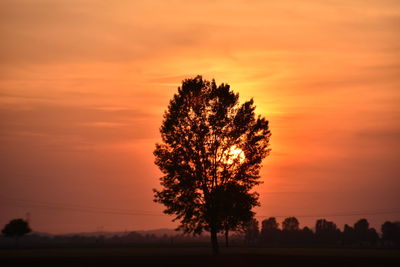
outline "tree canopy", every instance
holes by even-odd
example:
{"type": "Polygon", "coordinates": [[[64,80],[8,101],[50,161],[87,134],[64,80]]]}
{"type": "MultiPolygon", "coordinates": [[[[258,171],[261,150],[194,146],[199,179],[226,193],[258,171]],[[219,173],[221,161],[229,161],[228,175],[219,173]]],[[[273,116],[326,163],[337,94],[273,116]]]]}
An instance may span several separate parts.
{"type": "Polygon", "coordinates": [[[285,231],[295,231],[299,230],[299,223],[296,217],[287,217],[282,223],[282,230],[285,231]]]}
{"type": "Polygon", "coordinates": [[[217,86],[214,80],[210,81],[204,80],[200,75],[192,79],[186,79],[173,97],[164,116],[163,122],[160,130],[162,142],[157,144],[154,152],[156,164],[164,174],[160,179],[162,190],[155,190],[155,201],[164,204],[166,208],[164,212],[175,216],[175,220],[181,222],[179,228],[188,233],[199,234],[204,231],[210,231],[214,254],[218,252],[217,233],[229,228],[234,229],[241,223],[247,223],[253,216],[251,209],[258,204],[258,194],[251,191],[255,185],[259,185],[259,174],[262,161],[269,153],[269,144],[270,132],[268,122],[264,117],[255,115],[255,107],[252,99],[239,105],[239,94],[233,92],[228,84],[222,84],[217,86]]]}
{"type": "Polygon", "coordinates": [[[31,232],[31,230],[28,224],[28,222],[22,219],[13,219],[7,224],[6,224],[2,230],[2,232],[5,236],[9,237],[13,237],[18,238],[26,234],[31,232]]]}

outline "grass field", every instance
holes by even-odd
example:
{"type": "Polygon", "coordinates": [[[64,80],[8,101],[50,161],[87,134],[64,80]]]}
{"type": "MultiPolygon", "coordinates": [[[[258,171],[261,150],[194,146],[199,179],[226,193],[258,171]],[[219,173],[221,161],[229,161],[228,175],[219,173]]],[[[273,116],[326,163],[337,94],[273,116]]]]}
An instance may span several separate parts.
{"type": "Polygon", "coordinates": [[[281,266],[400,266],[400,250],[356,249],[323,249],[301,248],[236,248],[222,249],[221,255],[215,257],[210,254],[210,249],[203,247],[178,247],[168,248],[164,247],[144,248],[134,247],[130,248],[71,248],[0,250],[0,266],[117,266],[281,266]]]}

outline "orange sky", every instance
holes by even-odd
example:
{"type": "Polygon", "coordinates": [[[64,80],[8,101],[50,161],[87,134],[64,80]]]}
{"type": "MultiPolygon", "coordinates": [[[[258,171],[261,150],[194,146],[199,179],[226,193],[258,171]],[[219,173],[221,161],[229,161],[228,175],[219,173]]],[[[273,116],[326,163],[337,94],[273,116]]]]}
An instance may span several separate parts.
{"type": "Polygon", "coordinates": [[[262,206],[256,210],[258,216],[298,216],[302,225],[313,225],[318,216],[333,220],[341,226],[366,216],[376,227],[385,220],[400,220],[400,162],[398,154],[400,147],[400,1],[370,1],[188,1],[168,0],[164,1],[4,0],[0,2],[0,225],[30,212],[33,230],[56,233],[104,230],[134,230],[173,227],[172,218],[162,214],[162,206],[152,202],[152,188],[157,187],[160,173],[154,164],[152,152],[157,141],[163,112],[181,80],[199,74],[208,79],[215,78],[217,83],[226,82],[240,94],[242,101],[254,97],[258,112],[270,119],[272,154],[265,161],[261,175],[264,184],[258,187],[262,206]]]}

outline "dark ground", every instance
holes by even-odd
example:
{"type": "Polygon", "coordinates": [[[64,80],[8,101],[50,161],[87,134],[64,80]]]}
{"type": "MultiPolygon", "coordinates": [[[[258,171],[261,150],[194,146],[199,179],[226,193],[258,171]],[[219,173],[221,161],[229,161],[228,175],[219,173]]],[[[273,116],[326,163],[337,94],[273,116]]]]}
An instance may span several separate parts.
{"type": "Polygon", "coordinates": [[[368,249],[350,249],[292,248],[236,248],[222,249],[221,255],[214,257],[210,254],[210,249],[203,247],[175,247],[171,248],[165,247],[122,247],[120,248],[72,248],[6,249],[0,250],[0,266],[75,266],[251,266],[309,266],[400,266],[400,250],[368,249]]]}

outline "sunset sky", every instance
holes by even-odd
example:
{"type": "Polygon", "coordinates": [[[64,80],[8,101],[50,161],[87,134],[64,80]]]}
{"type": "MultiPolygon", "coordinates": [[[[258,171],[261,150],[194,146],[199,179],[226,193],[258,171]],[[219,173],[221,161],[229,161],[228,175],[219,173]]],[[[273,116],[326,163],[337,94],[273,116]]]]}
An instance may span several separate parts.
{"type": "Polygon", "coordinates": [[[172,217],[162,214],[163,206],[153,202],[152,188],[159,188],[160,172],[154,164],[153,150],[160,137],[159,131],[163,113],[182,80],[200,74],[205,78],[227,83],[240,95],[240,102],[254,98],[257,112],[270,120],[271,135],[271,155],[264,161],[261,178],[264,183],[255,189],[260,193],[261,206],[255,210],[260,221],[266,216],[278,216],[279,223],[287,216],[297,216],[302,226],[314,226],[315,219],[324,218],[335,221],[340,228],[365,216],[377,229],[386,220],[400,220],[400,1],[377,0],[307,1],[210,1],[167,0],[163,1],[19,0],[1,0],[0,8],[0,227],[13,218],[24,217],[29,211],[31,226],[36,231],[58,233],[105,230],[109,231],[175,228],[172,217]]]}

